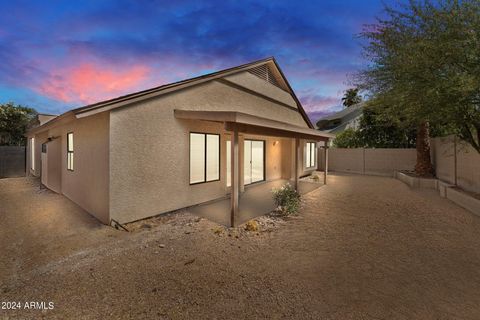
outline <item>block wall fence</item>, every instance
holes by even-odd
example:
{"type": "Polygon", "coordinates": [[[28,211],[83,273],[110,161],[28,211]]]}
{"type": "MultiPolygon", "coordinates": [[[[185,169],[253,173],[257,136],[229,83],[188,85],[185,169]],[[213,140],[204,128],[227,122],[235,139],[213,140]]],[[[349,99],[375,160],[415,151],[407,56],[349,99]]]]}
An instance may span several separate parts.
{"type": "MultiPolygon", "coordinates": [[[[370,175],[393,176],[395,171],[406,170],[413,170],[416,162],[416,149],[394,149],[380,148],[376,149],[368,148],[329,148],[328,171],[362,174],[370,175]]],[[[437,178],[452,185],[456,185],[464,190],[476,193],[480,193],[480,154],[469,145],[454,136],[446,136],[448,137],[435,138],[431,139],[431,155],[437,178]]],[[[318,156],[319,170],[323,170],[323,161],[324,153],[322,148],[319,148],[318,156]]]]}

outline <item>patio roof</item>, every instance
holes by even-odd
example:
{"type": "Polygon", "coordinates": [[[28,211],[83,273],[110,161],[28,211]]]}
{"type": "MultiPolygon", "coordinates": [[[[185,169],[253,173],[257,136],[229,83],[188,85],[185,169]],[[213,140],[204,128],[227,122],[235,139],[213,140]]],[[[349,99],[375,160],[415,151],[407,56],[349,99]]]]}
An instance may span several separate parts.
{"type": "Polygon", "coordinates": [[[299,174],[300,162],[302,149],[300,139],[308,139],[316,141],[325,141],[324,150],[324,184],[327,184],[328,158],[328,146],[327,141],[334,136],[334,135],[306,127],[298,126],[283,122],[260,117],[240,112],[230,111],[208,111],[184,110],[174,109],[174,116],[179,119],[202,121],[208,121],[224,123],[225,130],[231,132],[231,146],[230,150],[231,172],[230,215],[230,224],[232,227],[237,225],[240,218],[239,214],[240,180],[240,164],[239,141],[239,133],[284,137],[293,138],[295,154],[294,159],[294,186],[298,192],[300,188],[299,174]]]}
{"type": "Polygon", "coordinates": [[[179,110],[174,110],[175,117],[179,119],[198,120],[218,122],[225,123],[225,129],[228,131],[238,130],[240,132],[273,136],[301,138],[319,141],[326,141],[335,136],[328,133],[313,129],[298,126],[283,122],[256,116],[240,112],[228,111],[209,111],[179,110]]]}

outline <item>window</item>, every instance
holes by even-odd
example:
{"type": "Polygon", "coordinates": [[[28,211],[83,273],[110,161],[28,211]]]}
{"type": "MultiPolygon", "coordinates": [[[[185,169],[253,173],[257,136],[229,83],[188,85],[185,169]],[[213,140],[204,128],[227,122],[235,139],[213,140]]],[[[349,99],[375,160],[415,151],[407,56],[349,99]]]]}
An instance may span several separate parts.
{"type": "Polygon", "coordinates": [[[67,170],[73,171],[74,169],[74,149],[73,138],[73,134],[72,132],[67,134],[67,170]]]}
{"type": "Polygon", "coordinates": [[[226,144],[226,186],[229,187],[231,186],[231,168],[230,170],[231,164],[231,141],[227,139],[226,144]]]}
{"type": "Polygon", "coordinates": [[[307,142],[305,146],[305,168],[310,168],[315,167],[316,153],[316,143],[311,142],[307,142]]]}
{"type": "Polygon", "coordinates": [[[220,180],[220,135],[216,134],[190,133],[190,184],[193,184],[220,180]]]}
{"type": "Polygon", "coordinates": [[[31,170],[35,171],[35,139],[34,137],[30,139],[31,159],[31,170]]]}

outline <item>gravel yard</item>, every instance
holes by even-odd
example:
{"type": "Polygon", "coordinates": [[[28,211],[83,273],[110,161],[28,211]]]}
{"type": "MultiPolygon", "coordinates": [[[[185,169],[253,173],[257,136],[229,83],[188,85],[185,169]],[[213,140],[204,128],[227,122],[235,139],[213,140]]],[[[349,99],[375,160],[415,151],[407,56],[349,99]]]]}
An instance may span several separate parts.
{"type": "Polygon", "coordinates": [[[0,238],[2,249],[0,264],[0,301],[21,302],[22,310],[0,310],[0,319],[16,318],[101,319],[112,318],[143,319],[480,319],[480,218],[427,190],[412,190],[397,180],[381,177],[330,175],[328,184],[304,196],[303,208],[298,215],[285,219],[261,216],[259,232],[248,232],[240,228],[228,229],[183,211],[129,225],[130,233],[103,226],[77,206],[62,196],[38,188],[36,180],[24,178],[0,179],[0,238]],[[24,302],[54,302],[53,310],[23,310],[24,302]]]}

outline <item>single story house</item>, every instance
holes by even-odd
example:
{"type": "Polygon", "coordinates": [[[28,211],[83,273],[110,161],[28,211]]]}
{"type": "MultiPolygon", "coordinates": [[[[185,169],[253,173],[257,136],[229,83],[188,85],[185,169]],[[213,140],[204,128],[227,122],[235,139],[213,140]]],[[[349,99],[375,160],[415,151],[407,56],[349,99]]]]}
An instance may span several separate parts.
{"type": "Polygon", "coordinates": [[[27,172],[34,176],[41,176],[42,185],[69,198],[105,224],[130,222],[225,197],[231,202],[230,212],[231,224],[235,226],[239,198],[246,186],[278,179],[286,179],[298,186],[299,177],[310,173],[317,168],[317,145],[327,142],[331,135],[315,129],[274,58],[268,58],[232,68],[100,102],[71,110],[28,131],[27,172]]]}

